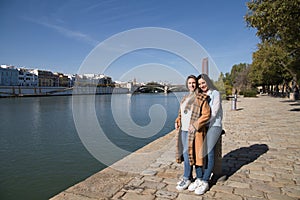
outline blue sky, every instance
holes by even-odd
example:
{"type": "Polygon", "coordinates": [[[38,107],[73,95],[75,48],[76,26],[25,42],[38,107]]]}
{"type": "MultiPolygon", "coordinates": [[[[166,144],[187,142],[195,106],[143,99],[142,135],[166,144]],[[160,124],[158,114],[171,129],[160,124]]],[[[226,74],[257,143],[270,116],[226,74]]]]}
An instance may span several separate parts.
{"type": "MultiPolygon", "coordinates": [[[[46,69],[56,72],[76,74],[84,61],[97,45],[115,35],[129,30],[146,27],[158,27],[172,30],[185,35],[201,45],[206,51],[221,72],[229,72],[234,64],[252,63],[252,54],[256,49],[256,45],[259,41],[255,34],[256,30],[247,28],[243,17],[247,12],[246,1],[242,0],[196,0],[192,1],[166,0],[109,0],[105,1],[87,0],[24,0],[0,0],[0,25],[1,29],[0,44],[0,64],[7,64],[21,67],[46,69]]],[[[149,80],[155,78],[155,74],[151,74],[151,63],[155,63],[155,66],[164,66],[168,68],[175,68],[178,73],[184,76],[196,72],[192,70],[184,60],[167,52],[156,50],[148,49],[124,55],[117,60],[103,72],[115,80],[125,78],[130,79],[134,76],[139,76],[139,74],[126,76],[130,70],[139,66],[143,66],[145,74],[149,75],[149,80]]],[[[158,79],[164,81],[177,82],[169,77],[167,71],[158,79]]],[[[148,81],[146,77],[134,77],[141,81],[148,81]]],[[[201,60],[199,56],[199,66],[201,66],[201,60]]]]}

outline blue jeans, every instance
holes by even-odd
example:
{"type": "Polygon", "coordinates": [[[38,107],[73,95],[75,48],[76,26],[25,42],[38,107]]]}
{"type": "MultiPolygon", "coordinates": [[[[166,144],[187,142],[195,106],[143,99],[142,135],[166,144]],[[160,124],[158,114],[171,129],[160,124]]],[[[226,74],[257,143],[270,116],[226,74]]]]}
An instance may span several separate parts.
{"type": "Polygon", "coordinates": [[[184,166],[184,170],[183,179],[187,180],[191,180],[192,178],[192,167],[189,162],[188,147],[188,131],[181,131],[181,138],[183,146],[183,150],[184,166]]]}
{"type": "MultiPolygon", "coordinates": [[[[215,146],[221,134],[222,130],[222,128],[221,127],[213,126],[209,128],[207,134],[205,138],[205,142],[203,142],[207,144],[206,150],[208,162],[207,163],[207,167],[204,171],[203,177],[202,180],[207,182],[209,179],[214,166],[214,156],[215,146]]],[[[197,167],[196,169],[196,174],[197,172],[197,167]]]]}
{"type": "Polygon", "coordinates": [[[196,164],[195,168],[196,176],[197,179],[201,179],[202,181],[203,177],[202,166],[197,166],[196,164]]]}

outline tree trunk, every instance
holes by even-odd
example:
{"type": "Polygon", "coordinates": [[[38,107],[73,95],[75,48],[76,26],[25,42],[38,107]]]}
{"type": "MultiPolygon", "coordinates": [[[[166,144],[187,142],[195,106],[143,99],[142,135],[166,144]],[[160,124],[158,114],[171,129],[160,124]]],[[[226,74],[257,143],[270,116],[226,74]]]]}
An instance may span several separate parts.
{"type": "Polygon", "coordinates": [[[286,83],[284,82],[282,86],[281,95],[281,97],[284,97],[285,96],[284,92],[285,94],[285,87],[286,83]]]}
{"type": "Polygon", "coordinates": [[[299,91],[297,87],[297,78],[296,74],[293,74],[292,86],[290,95],[289,99],[290,97],[290,100],[294,101],[298,99],[299,97],[299,91]]]}
{"type": "Polygon", "coordinates": [[[292,86],[290,94],[290,97],[289,98],[294,101],[299,98],[299,91],[297,87],[297,73],[295,72],[291,69],[285,64],[282,61],[281,64],[290,74],[293,77],[292,82],[292,86]]]}

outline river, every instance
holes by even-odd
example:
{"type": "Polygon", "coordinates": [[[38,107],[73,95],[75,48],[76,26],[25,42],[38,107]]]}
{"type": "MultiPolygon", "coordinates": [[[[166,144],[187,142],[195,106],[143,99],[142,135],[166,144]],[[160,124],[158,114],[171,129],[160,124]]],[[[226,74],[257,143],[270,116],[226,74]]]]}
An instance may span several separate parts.
{"type": "MultiPolygon", "coordinates": [[[[0,99],[0,182],[0,199],[6,200],[15,199],[47,199],[90,176],[106,167],[107,163],[101,162],[102,158],[95,157],[90,149],[83,141],[82,132],[78,126],[82,123],[88,124],[91,120],[87,119],[83,123],[75,120],[80,114],[76,108],[83,108],[83,113],[85,106],[94,108],[97,120],[106,137],[118,148],[123,150],[129,154],[171,131],[174,127],[174,121],[178,112],[179,100],[185,93],[171,93],[167,94],[142,94],[134,95],[124,94],[92,96],[94,105],[81,103],[89,96],[77,96],[77,101],[71,96],[4,98],[0,99]],[[147,131],[140,138],[137,132],[128,134],[132,128],[133,124],[138,127],[147,127],[147,131]],[[162,128],[156,133],[155,127],[149,125],[153,119],[158,119],[156,123],[163,120],[162,128]],[[122,119],[130,118],[131,123],[125,120],[122,125],[122,119]],[[124,111],[129,110],[129,115],[124,111]]],[[[121,158],[117,158],[108,162],[114,162],[121,158]]],[[[133,128],[132,132],[138,130],[133,128]]]]}

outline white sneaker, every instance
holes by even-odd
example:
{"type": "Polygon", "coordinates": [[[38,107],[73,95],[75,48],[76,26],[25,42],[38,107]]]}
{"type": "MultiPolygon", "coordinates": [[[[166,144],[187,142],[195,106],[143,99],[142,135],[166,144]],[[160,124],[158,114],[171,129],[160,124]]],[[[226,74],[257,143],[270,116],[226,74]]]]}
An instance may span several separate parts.
{"type": "Polygon", "coordinates": [[[207,182],[203,181],[202,182],[202,183],[199,187],[195,189],[195,194],[200,195],[204,194],[209,188],[209,184],[207,182]]]}
{"type": "Polygon", "coordinates": [[[201,184],[202,186],[203,181],[200,179],[196,179],[195,182],[191,183],[188,188],[189,191],[195,191],[196,188],[200,187],[201,184]]]}
{"type": "Polygon", "coordinates": [[[191,181],[189,180],[182,180],[176,187],[176,188],[178,191],[182,191],[186,189],[187,187],[188,189],[188,187],[191,183],[191,181]]]}
{"type": "Polygon", "coordinates": [[[182,177],[177,183],[178,186],[184,179],[182,177]]]}

